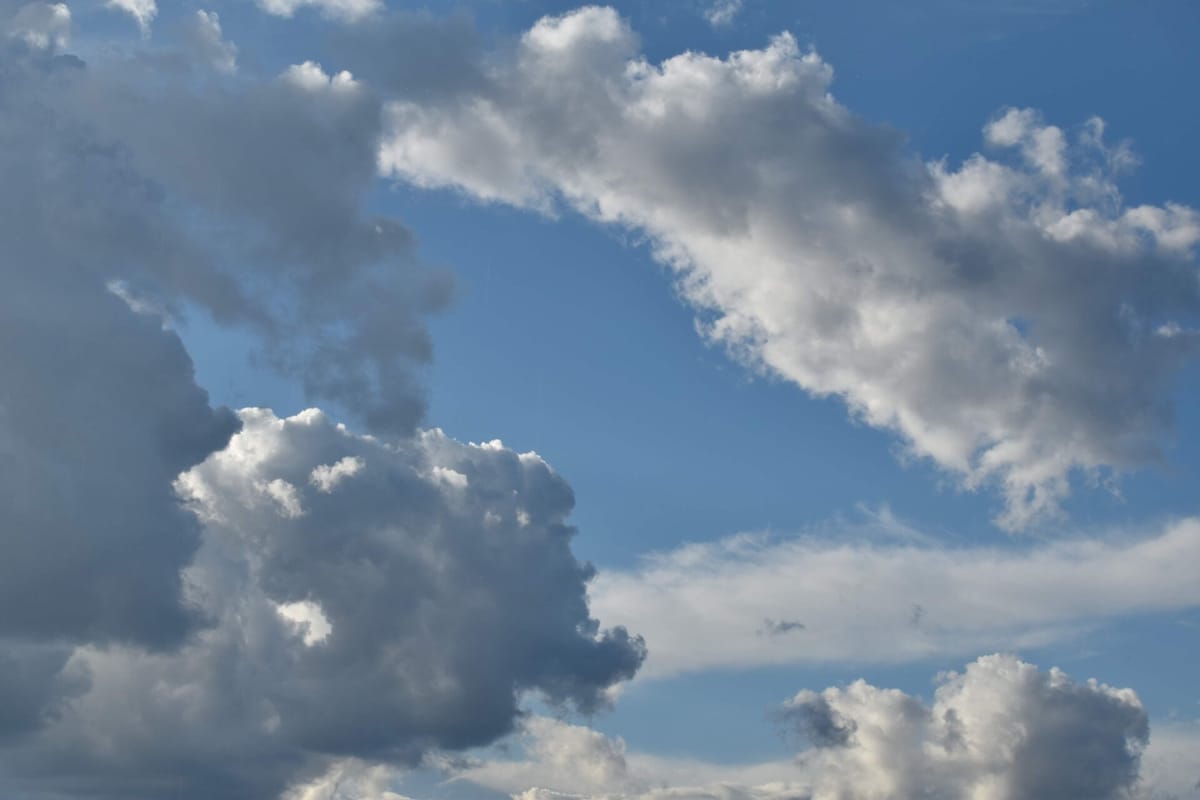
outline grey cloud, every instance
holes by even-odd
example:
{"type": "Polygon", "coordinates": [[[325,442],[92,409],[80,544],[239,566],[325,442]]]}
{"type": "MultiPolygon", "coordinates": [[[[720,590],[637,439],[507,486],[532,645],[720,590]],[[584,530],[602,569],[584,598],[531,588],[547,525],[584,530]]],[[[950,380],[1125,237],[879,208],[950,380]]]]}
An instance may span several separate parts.
{"type": "Polygon", "coordinates": [[[573,531],[564,521],[574,501],[570,488],[536,454],[516,454],[498,444],[463,445],[431,430],[411,439],[384,441],[351,435],[315,410],[282,421],[263,409],[242,412],[244,426],[227,447],[179,478],[178,490],[205,525],[202,547],[186,573],[190,596],[215,623],[172,655],[117,648],[76,650],[72,662],[90,676],[89,688],[5,757],[8,781],[37,789],[30,796],[158,797],[166,786],[178,797],[263,798],[306,783],[347,758],[397,765],[413,765],[431,751],[484,745],[513,728],[523,692],[536,691],[551,701],[589,712],[603,704],[607,687],[634,674],[645,653],[641,641],[620,629],[602,630],[588,612],[584,588],[592,569],[576,561],[568,548],[573,531]],[[321,467],[350,463],[335,480],[321,467]],[[317,618],[327,626],[324,637],[310,637],[317,618]]]}
{"type": "Polygon", "coordinates": [[[769,618],[764,618],[763,622],[763,626],[759,629],[759,633],[769,636],[777,636],[804,630],[807,626],[803,623],[795,620],[776,620],[769,618]]]}
{"type": "Polygon", "coordinates": [[[1016,530],[1055,515],[1075,473],[1117,472],[1158,462],[1171,425],[1170,383],[1195,350],[1200,303],[1194,249],[1200,238],[1200,214],[1178,205],[1125,207],[1116,180],[1133,162],[1127,146],[1107,144],[1102,121],[1092,118],[1071,135],[1027,110],[1004,110],[984,128],[990,156],[975,155],[959,166],[922,162],[906,148],[901,133],[859,118],[830,95],[833,68],[784,33],[764,47],[715,58],[689,51],[654,65],[638,54],[636,35],[612,9],[590,7],[535,23],[510,56],[498,55],[489,63],[489,88],[450,104],[404,99],[390,104],[383,164],[392,174],[423,187],[456,187],[479,199],[551,211],[564,204],[596,220],[642,231],[697,311],[704,334],[750,366],[792,381],[815,396],[840,396],[856,418],[903,435],[911,450],[960,477],[964,486],[998,485],[1006,500],[1000,524],[1016,530]]]}
{"type": "Polygon", "coordinates": [[[428,13],[395,11],[382,18],[340,27],[329,34],[332,50],[342,64],[389,96],[431,102],[453,102],[456,98],[488,90],[489,86],[483,43],[471,20],[465,16],[436,17],[428,13]]]}
{"type": "Polygon", "coordinates": [[[801,692],[776,713],[779,720],[786,722],[804,741],[815,747],[839,747],[851,744],[853,735],[857,726],[853,719],[844,719],[831,705],[828,699],[813,692],[801,692]]]}
{"type": "Polygon", "coordinates": [[[166,255],[173,245],[168,225],[117,149],[95,143],[46,104],[41,93],[76,79],[79,63],[44,49],[9,40],[0,49],[0,163],[6,179],[0,193],[0,241],[4,242],[0,283],[0,470],[0,636],[93,641],[124,640],[162,647],[178,643],[198,620],[181,598],[180,570],[189,562],[198,542],[198,526],[179,506],[170,486],[176,475],[223,446],[238,425],[230,411],[210,409],[207,396],[193,381],[191,363],[176,335],[164,330],[160,318],[135,313],[106,287],[104,269],[118,265],[144,265],[166,255]]]}

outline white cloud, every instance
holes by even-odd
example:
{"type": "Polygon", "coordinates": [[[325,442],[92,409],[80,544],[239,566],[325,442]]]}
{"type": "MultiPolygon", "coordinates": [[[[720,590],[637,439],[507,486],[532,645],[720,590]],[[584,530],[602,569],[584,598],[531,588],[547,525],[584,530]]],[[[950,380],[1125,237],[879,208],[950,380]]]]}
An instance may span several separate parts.
{"type": "Polygon", "coordinates": [[[839,396],[859,420],[900,434],[911,450],[959,476],[964,486],[1001,485],[1008,506],[999,521],[1014,530],[1055,514],[1073,473],[1134,468],[1158,461],[1170,423],[1170,383],[1183,361],[1195,352],[1200,301],[1193,250],[1200,237],[1200,214],[1181,205],[1123,207],[1115,177],[1133,162],[1128,147],[1105,144],[1102,123],[1091,119],[1074,138],[1028,110],[1007,110],[987,125],[984,135],[994,155],[974,155],[958,168],[914,159],[897,132],[861,120],[831,96],[832,68],[785,33],[762,49],[736,52],[722,59],[691,52],[652,65],[638,54],[636,36],[612,9],[590,7],[539,21],[522,39],[513,58],[496,58],[483,88],[439,102],[394,101],[380,159],[383,171],[424,187],[454,187],[479,199],[550,211],[563,203],[596,220],[639,230],[676,274],[682,295],[697,308],[705,336],[753,368],[791,380],[815,396],[839,396]],[[1155,334],[1174,321],[1179,336],[1155,334]]]}
{"type": "Polygon", "coordinates": [[[32,2],[19,7],[10,20],[0,20],[7,36],[21,39],[30,47],[42,50],[63,48],[68,44],[71,28],[71,11],[65,3],[32,2]]]}
{"type": "Polygon", "coordinates": [[[1120,537],[995,548],[938,546],[920,541],[883,541],[855,537],[853,529],[836,536],[777,537],[742,535],[709,544],[696,544],[648,557],[631,571],[603,571],[591,587],[592,608],[605,623],[634,625],[647,640],[649,652],[643,678],[702,669],[842,661],[895,663],[949,655],[960,656],[987,650],[1031,647],[1078,635],[1124,615],[1200,607],[1200,589],[1191,566],[1200,562],[1200,520],[1186,519],[1142,538],[1120,537]]]}
{"type": "Polygon", "coordinates": [[[232,75],[237,69],[237,46],[224,39],[218,13],[209,11],[197,10],[193,18],[188,33],[190,40],[197,53],[217,71],[232,75]]]}
{"type": "Polygon", "coordinates": [[[383,8],[382,0],[257,0],[258,5],[265,11],[276,16],[290,17],[303,8],[315,8],[328,17],[348,21],[355,21],[371,15],[383,8]]]}
{"type": "Polygon", "coordinates": [[[704,12],[705,19],[714,27],[730,26],[742,10],[744,0],[715,0],[704,12]]]}
{"type": "MultiPolygon", "coordinates": [[[[623,743],[578,726],[537,718],[527,728],[522,757],[487,762],[464,771],[460,777],[524,800],[549,800],[566,795],[617,798],[803,798],[807,800],[913,800],[932,797],[947,800],[1111,799],[1155,796],[1156,791],[1176,785],[1178,774],[1155,773],[1139,784],[1139,761],[1148,740],[1148,718],[1135,692],[1091,681],[1075,682],[1059,670],[1042,671],[1011,656],[993,655],[972,661],[963,672],[939,676],[933,703],[860,681],[818,692],[802,691],[781,707],[778,717],[805,745],[794,760],[737,766],[725,766],[628,752],[623,743]]],[[[1183,760],[1200,769],[1195,750],[1183,760]]]]}
{"type": "Polygon", "coordinates": [[[148,34],[152,23],[158,12],[156,0],[106,0],[107,6],[125,13],[133,17],[143,34],[148,34]]]}
{"type": "Polygon", "coordinates": [[[355,475],[361,471],[365,465],[362,459],[348,456],[330,465],[319,465],[312,470],[308,481],[320,491],[327,493],[331,492],[342,481],[355,475]]]}

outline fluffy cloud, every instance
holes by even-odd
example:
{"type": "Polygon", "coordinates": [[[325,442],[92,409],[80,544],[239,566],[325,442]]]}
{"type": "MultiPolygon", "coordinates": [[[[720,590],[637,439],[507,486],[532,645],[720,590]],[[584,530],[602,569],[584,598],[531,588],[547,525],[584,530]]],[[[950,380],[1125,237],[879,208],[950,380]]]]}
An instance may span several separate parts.
{"type": "Polygon", "coordinates": [[[254,408],[242,412],[243,427],[226,448],[179,477],[178,490],[204,525],[203,544],[185,574],[189,598],[213,623],[174,653],[148,653],[137,649],[81,647],[72,653],[65,673],[88,676],[37,730],[1,752],[0,787],[27,787],[70,796],[158,797],[166,786],[178,797],[272,798],[293,784],[296,797],[318,797],[333,772],[375,786],[389,773],[381,765],[414,765],[430,752],[484,745],[511,730],[526,691],[587,712],[600,706],[610,685],[633,675],[644,655],[642,643],[619,628],[601,631],[586,607],[585,584],[593,573],[570,553],[572,490],[536,454],[507,451],[501,444],[463,445],[434,430],[396,442],[352,435],[314,409],[286,420],[254,408]],[[324,468],[341,475],[334,484],[309,481],[324,468]],[[460,484],[442,481],[439,469],[463,476],[460,484]]]}
{"type": "Polygon", "coordinates": [[[1047,798],[1099,800],[1151,796],[1154,786],[1139,784],[1139,762],[1148,740],[1148,719],[1135,693],[1094,682],[1077,683],[1057,669],[1044,672],[1011,656],[992,655],[971,662],[962,673],[943,674],[931,704],[896,690],[878,688],[862,681],[820,692],[802,691],[780,708],[780,720],[798,733],[805,745],[794,761],[740,768],[696,765],[626,753],[623,743],[581,728],[545,720],[528,728],[532,741],[523,760],[487,764],[464,773],[467,779],[515,794],[520,800],[547,800],[567,796],[666,798],[798,798],[809,800],[912,800],[916,798],[1012,800],[1047,798]],[[774,779],[757,785],[741,782],[748,777],[762,778],[773,771],[774,779]],[[521,791],[520,780],[533,781],[538,788],[521,791]]]}
{"type": "MultiPolygon", "coordinates": [[[[848,527],[831,534],[783,538],[748,534],[650,556],[632,570],[603,572],[591,589],[593,609],[606,622],[635,625],[651,645],[645,676],[661,676],[707,668],[844,661],[901,662],[948,655],[961,656],[990,649],[1036,646],[1082,633],[1124,615],[1200,607],[1200,590],[1189,567],[1200,559],[1200,521],[1188,518],[1149,536],[1067,540],[1034,546],[950,547],[913,539],[885,539],[848,527]]],[[[892,520],[890,530],[904,534],[892,520]]]]}
{"type": "Polygon", "coordinates": [[[1193,249],[1200,236],[1200,215],[1179,205],[1124,207],[1115,180],[1133,162],[1127,147],[1106,144],[1100,120],[1090,120],[1074,135],[1044,122],[1031,110],[1006,110],[986,127],[986,141],[994,155],[974,155],[958,167],[914,159],[897,132],[860,119],[831,96],[832,67],[784,33],[764,48],[716,58],[690,52],[653,65],[638,55],[636,36],[612,9],[591,7],[540,21],[522,37],[514,57],[496,59],[484,88],[447,102],[394,101],[380,161],[386,171],[420,186],[457,188],[477,198],[551,211],[563,203],[597,220],[639,230],[677,276],[681,294],[697,308],[705,335],[756,369],[791,380],[814,395],[842,397],[856,418],[900,434],[913,452],[960,476],[967,487],[999,483],[1008,502],[1000,523],[1016,529],[1055,512],[1073,473],[1131,468],[1155,462],[1170,421],[1168,383],[1196,344],[1197,278],[1193,249]]]}

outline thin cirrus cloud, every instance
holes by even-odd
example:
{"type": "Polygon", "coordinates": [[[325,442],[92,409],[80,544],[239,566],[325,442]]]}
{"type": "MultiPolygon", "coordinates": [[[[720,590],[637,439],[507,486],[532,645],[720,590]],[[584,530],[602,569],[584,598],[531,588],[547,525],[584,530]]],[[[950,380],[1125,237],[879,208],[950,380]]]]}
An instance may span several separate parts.
{"type": "Polygon", "coordinates": [[[961,798],[1095,800],[1154,797],[1186,785],[1187,772],[1171,770],[1176,746],[1196,741],[1195,735],[1168,735],[1162,758],[1148,751],[1149,722],[1136,693],[1092,681],[1078,682],[1056,669],[1045,671],[1011,656],[993,655],[975,659],[960,673],[941,674],[932,702],[860,681],[818,692],[805,690],[779,706],[775,717],[802,747],[793,760],[743,765],[720,765],[630,752],[624,742],[589,729],[546,718],[533,718],[526,724],[523,757],[482,761],[462,771],[457,777],[528,800],[595,797],[653,800],[704,798],[871,800],[881,798],[961,798]],[[1149,768],[1142,773],[1143,755],[1149,768]]]}
{"type": "Polygon", "coordinates": [[[915,159],[897,131],[861,119],[831,96],[832,67],[784,33],[762,49],[736,52],[723,59],[689,52],[653,65],[639,54],[637,36],[612,8],[590,7],[539,21],[523,35],[514,55],[495,59],[483,88],[437,104],[402,99],[389,103],[380,161],[384,172],[423,187],[454,187],[475,198],[551,212],[564,205],[596,220],[645,233],[656,257],[674,270],[682,295],[696,308],[704,335],[753,368],[785,378],[814,395],[841,397],[854,417],[900,434],[910,450],[958,476],[966,487],[999,484],[1006,500],[999,524],[1017,530],[1055,515],[1075,473],[1118,471],[1157,462],[1171,422],[1169,383],[1196,346],[1195,317],[1200,308],[1193,251],[1200,236],[1200,215],[1179,204],[1123,206],[1116,180],[1137,161],[1126,145],[1107,143],[1103,121],[1093,118],[1072,133],[1049,124],[1032,110],[1007,109],[985,126],[987,151],[957,166],[915,159]]]}
{"type": "Polygon", "coordinates": [[[832,662],[893,663],[1044,645],[1077,636],[1128,615],[1200,608],[1200,592],[1192,566],[1200,560],[1200,520],[1187,519],[1165,525],[1148,535],[1066,540],[1018,547],[947,546],[858,536],[852,528],[834,535],[782,537],[744,535],[647,556],[633,569],[604,571],[590,589],[593,611],[608,624],[634,624],[651,645],[643,677],[662,677],[703,669],[832,662]]]}

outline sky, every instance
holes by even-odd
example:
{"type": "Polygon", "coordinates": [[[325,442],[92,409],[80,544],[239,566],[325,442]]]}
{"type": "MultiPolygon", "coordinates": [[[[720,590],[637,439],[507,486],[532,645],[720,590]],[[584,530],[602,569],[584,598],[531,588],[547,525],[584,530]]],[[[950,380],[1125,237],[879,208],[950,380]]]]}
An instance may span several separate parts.
{"type": "Polygon", "coordinates": [[[378,0],[0,0],[0,696],[0,796],[17,800],[214,797],[277,800],[917,800],[1186,800],[1200,797],[1200,363],[1200,156],[1198,7],[1188,0],[691,1],[602,5],[489,0],[420,5],[378,0]]]}

